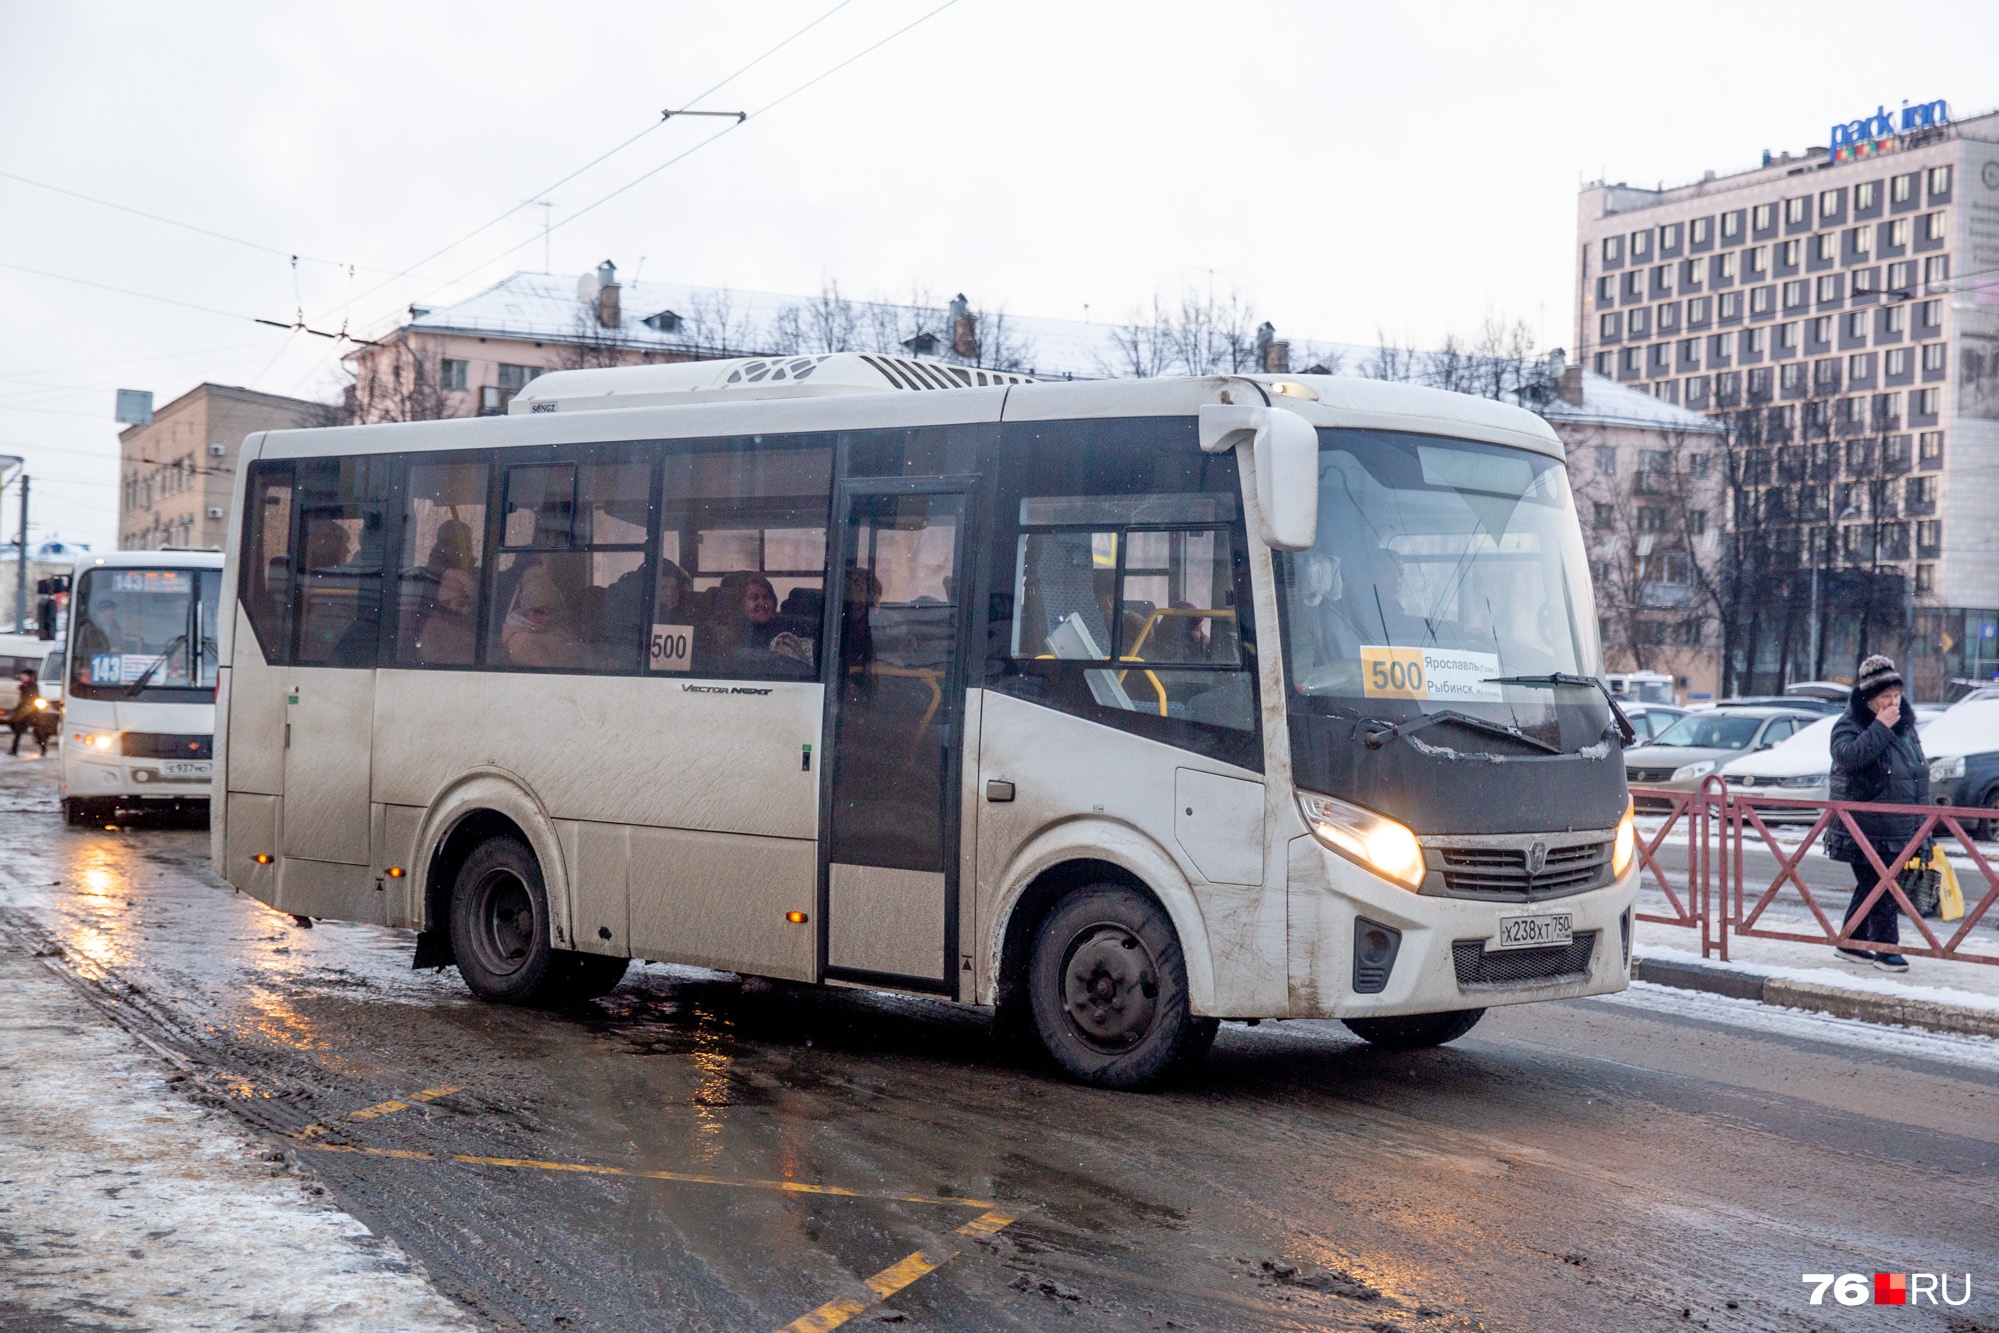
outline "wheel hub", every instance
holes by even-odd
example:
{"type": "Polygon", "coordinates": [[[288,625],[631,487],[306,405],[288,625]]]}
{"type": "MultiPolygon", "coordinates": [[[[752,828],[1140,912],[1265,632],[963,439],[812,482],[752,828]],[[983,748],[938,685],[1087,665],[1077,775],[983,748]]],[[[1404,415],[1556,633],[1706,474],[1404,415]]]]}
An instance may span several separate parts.
{"type": "Polygon", "coordinates": [[[1070,950],[1063,971],[1064,1009],[1079,1035],[1089,1044],[1108,1053],[1131,1049],[1151,1031],[1157,1016],[1159,990],[1157,962],[1142,940],[1121,925],[1094,925],[1079,933],[1070,950]]]}
{"type": "Polygon", "coordinates": [[[535,926],[532,899],[525,884],[515,874],[497,869],[480,882],[475,902],[476,941],[482,965],[490,972],[503,975],[517,971],[527,957],[533,943],[535,926]]]}

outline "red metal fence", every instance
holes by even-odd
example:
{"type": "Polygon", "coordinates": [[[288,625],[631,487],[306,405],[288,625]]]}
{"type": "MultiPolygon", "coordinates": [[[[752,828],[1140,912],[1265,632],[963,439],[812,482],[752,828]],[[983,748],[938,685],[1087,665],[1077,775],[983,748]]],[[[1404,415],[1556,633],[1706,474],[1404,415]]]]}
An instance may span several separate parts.
{"type": "Polygon", "coordinates": [[[1999,954],[1975,952],[1966,947],[1979,923],[1999,908],[1999,872],[1963,827],[1963,821],[1979,822],[1988,814],[1946,806],[1907,806],[1789,799],[1731,793],[1718,777],[1710,776],[1696,792],[1634,787],[1632,792],[1653,807],[1666,806],[1664,823],[1654,833],[1637,837],[1642,883],[1657,884],[1672,914],[1639,911],[1638,920],[1698,930],[1702,955],[1728,959],[1730,935],[1830,945],[1855,945],[1843,915],[1852,890],[1843,886],[1813,888],[1799,869],[1808,853],[1837,822],[1865,854],[1878,881],[1851,919],[1857,923],[1884,894],[1892,896],[1903,918],[1901,953],[1964,962],[1999,964],[1999,954]],[[1962,917],[1954,922],[1931,921],[1918,916],[1888,866],[1900,867],[1932,840],[1953,860],[1966,907],[1962,917]],[[1921,821],[1916,833],[1893,858],[1881,858],[1854,820],[1857,812],[1914,815],[1921,821]],[[1818,924],[1816,934],[1763,923],[1767,911],[1793,893],[1818,924]],[[1785,818],[1811,822],[1803,840],[1788,847],[1773,834],[1769,820],[1785,818]],[[1777,864],[1774,873],[1750,872],[1747,848],[1765,849],[1777,864]],[[1667,852],[1679,850],[1683,839],[1685,866],[1678,878],[1664,862],[1667,852]]]}

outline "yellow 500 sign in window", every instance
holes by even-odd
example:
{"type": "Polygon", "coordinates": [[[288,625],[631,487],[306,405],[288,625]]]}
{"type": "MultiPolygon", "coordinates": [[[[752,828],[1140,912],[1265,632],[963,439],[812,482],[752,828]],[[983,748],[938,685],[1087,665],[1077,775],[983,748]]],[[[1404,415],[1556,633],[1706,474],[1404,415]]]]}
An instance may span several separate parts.
{"type": "Polygon", "coordinates": [[[1500,687],[1488,681],[1501,674],[1498,655],[1473,651],[1364,645],[1360,649],[1365,697],[1437,701],[1496,702],[1503,698],[1500,687]]]}

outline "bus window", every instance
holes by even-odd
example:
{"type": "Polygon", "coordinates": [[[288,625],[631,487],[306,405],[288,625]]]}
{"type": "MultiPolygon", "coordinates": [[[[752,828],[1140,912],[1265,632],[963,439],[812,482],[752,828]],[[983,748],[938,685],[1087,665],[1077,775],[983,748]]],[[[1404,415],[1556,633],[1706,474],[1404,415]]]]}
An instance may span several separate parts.
{"type": "Polygon", "coordinates": [[[650,464],[630,461],[518,465],[506,469],[501,541],[487,651],[490,666],[610,673],[636,671],[642,644],[646,597],[644,565],[650,510],[650,464]]]}
{"type": "Polygon", "coordinates": [[[482,584],[489,465],[484,462],[457,461],[433,463],[413,462],[409,470],[398,573],[396,663],[405,666],[472,665],[476,659],[479,596],[482,584]]]}
{"type": "Polygon", "coordinates": [[[780,441],[758,440],[755,446],[697,450],[668,457],[664,474],[661,552],[648,665],[654,670],[753,680],[802,680],[819,676],[818,641],[822,632],[832,451],[822,447],[791,447],[780,441]]]}
{"type": "Polygon", "coordinates": [[[380,615],[384,497],[391,459],[384,457],[312,460],[299,466],[300,499],[296,553],[298,572],[294,582],[294,620],[297,636],[297,663],[339,667],[374,667],[377,656],[380,615]]]}
{"type": "Polygon", "coordinates": [[[291,583],[292,463],[257,462],[248,484],[248,526],[242,549],[242,601],[266,663],[277,664],[287,659],[291,583]]]}

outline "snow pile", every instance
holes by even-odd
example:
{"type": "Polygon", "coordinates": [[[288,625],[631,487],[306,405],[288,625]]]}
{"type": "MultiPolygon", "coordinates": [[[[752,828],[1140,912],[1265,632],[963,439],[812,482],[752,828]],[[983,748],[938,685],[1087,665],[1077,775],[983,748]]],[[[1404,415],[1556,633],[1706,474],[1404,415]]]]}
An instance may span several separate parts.
{"type": "Polygon", "coordinates": [[[0,950],[0,1289],[16,1306],[98,1329],[173,1330],[236,1328],[346,1330],[464,1330],[473,1326],[416,1272],[401,1251],[322,1197],[223,1114],[201,1109],[175,1093],[171,1069],[101,1018],[67,983],[18,951],[0,950]]]}

